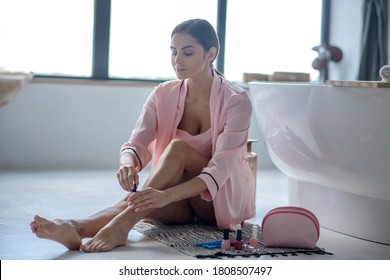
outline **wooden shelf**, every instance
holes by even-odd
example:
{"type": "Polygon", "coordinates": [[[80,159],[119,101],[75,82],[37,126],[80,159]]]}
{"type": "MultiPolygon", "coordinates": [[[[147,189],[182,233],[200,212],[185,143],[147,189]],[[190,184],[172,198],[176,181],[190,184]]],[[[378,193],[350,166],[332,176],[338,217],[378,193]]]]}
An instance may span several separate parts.
{"type": "Polygon", "coordinates": [[[344,87],[350,87],[369,88],[390,88],[390,82],[369,81],[351,81],[331,80],[327,80],[325,83],[325,84],[333,86],[344,87]]]}

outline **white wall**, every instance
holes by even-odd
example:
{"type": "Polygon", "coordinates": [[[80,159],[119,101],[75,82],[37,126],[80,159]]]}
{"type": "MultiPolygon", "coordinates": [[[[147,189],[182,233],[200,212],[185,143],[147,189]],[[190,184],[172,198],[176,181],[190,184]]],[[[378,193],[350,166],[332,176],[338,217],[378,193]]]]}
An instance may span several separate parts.
{"type": "Polygon", "coordinates": [[[122,143],[127,140],[140,112],[140,111],[150,89],[118,86],[102,86],[51,84],[31,83],[26,87],[8,104],[0,108],[0,168],[104,168],[117,166],[119,150],[122,143]]]}

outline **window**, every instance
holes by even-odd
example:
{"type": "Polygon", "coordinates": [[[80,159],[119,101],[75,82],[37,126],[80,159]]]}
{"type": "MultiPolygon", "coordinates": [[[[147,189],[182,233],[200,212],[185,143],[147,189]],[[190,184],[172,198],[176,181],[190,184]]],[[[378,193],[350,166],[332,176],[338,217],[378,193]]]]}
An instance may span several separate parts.
{"type": "Polygon", "coordinates": [[[224,75],[230,80],[241,81],[244,72],[271,74],[276,71],[291,72],[304,72],[310,74],[312,80],[318,77],[318,72],[310,66],[317,54],[311,48],[321,43],[321,24],[322,0],[296,0],[292,1],[280,0],[239,0],[230,0],[227,6],[225,65],[224,75]]]}
{"type": "Polygon", "coordinates": [[[0,2],[0,70],[33,72],[39,74],[74,76],[82,76],[87,77],[91,75],[92,63],[93,25],[94,0],[69,0],[63,1],[41,0],[12,0],[0,2]]]}
{"type": "MultiPolygon", "coordinates": [[[[119,0],[103,0],[111,7],[109,36],[103,38],[109,47],[108,54],[108,62],[98,63],[99,67],[103,66],[105,74],[102,79],[107,78],[158,80],[167,80],[175,77],[170,62],[170,35],[172,30],[179,22],[191,18],[205,18],[217,29],[217,22],[226,23],[226,31],[225,42],[220,42],[225,51],[218,59],[223,62],[225,76],[232,81],[241,81],[244,72],[271,74],[275,71],[309,72],[314,80],[318,74],[310,65],[316,54],[311,48],[321,42],[321,26],[322,0],[192,0],[167,0],[163,1],[151,0],[137,1],[119,0]],[[227,1],[227,12],[226,17],[218,9],[218,4],[227,1]]],[[[96,78],[94,70],[97,60],[102,59],[99,52],[94,58],[94,6],[102,0],[1,0],[0,5],[0,70],[19,71],[31,71],[38,75],[96,78]]],[[[104,34],[99,30],[95,30],[95,34],[104,34]]]]}
{"type": "Polygon", "coordinates": [[[112,0],[111,13],[111,22],[109,62],[109,77],[152,79],[170,79],[174,78],[174,72],[171,66],[170,59],[170,38],[172,30],[178,23],[191,18],[203,18],[207,20],[216,28],[217,16],[217,0],[198,0],[194,1],[172,0],[159,1],[151,0],[136,1],[120,0],[112,0]]]}

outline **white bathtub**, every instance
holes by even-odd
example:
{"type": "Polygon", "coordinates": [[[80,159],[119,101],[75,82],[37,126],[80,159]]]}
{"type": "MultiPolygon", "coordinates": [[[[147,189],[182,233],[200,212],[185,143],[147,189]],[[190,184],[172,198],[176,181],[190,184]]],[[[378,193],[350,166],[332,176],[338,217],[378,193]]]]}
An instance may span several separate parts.
{"type": "Polygon", "coordinates": [[[360,238],[382,243],[390,244],[390,89],[335,87],[317,84],[281,83],[269,83],[251,82],[250,87],[250,97],[253,104],[255,117],[265,140],[270,157],[274,163],[289,179],[289,204],[308,208],[316,214],[322,227],[360,238]]]}

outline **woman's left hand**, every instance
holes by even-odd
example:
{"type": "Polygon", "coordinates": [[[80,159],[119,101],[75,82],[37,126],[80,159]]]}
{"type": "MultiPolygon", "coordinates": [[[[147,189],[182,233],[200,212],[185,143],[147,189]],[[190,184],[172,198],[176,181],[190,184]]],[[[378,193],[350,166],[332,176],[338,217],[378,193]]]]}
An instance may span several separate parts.
{"type": "Polygon", "coordinates": [[[136,213],[150,209],[161,208],[169,204],[170,202],[166,191],[157,190],[153,188],[149,187],[130,194],[128,200],[128,205],[130,209],[134,209],[136,213]]]}

